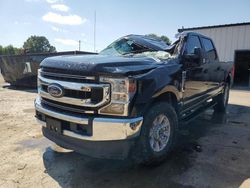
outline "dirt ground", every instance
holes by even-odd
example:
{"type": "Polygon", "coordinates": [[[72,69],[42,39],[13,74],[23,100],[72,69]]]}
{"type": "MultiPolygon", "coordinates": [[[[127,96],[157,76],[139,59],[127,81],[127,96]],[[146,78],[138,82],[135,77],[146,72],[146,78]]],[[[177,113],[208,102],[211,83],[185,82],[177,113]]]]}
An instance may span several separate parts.
{"type": "Polygon", "coordinates": [[[220,114],[213,114],[213,110],[208,110],[197,119],[190,123],[187,128],[180,133],[178,145],[176,148],[164,163],[156,167],[143,167],[133,166],[127,161],[123,161],[95,159],[72,152],[67,152],[57,147],[41,135],[41,127],[35,122],[33,102],[36,95],[36,90],[31,90],[17,89],[9,87],[0,80],[0,141],[1,145],[0,150],[0,187],[92,187],[106,187],[110,188],[125,187],[185,187],[189,188],[194,187],[231,187],[235,188],[240,186],[245,187],[250,187],[249,181],[250,173],[250,91],[246,90],[237,90],[235,89],[231,91],[228,111],[226,115],[220,114]]]}

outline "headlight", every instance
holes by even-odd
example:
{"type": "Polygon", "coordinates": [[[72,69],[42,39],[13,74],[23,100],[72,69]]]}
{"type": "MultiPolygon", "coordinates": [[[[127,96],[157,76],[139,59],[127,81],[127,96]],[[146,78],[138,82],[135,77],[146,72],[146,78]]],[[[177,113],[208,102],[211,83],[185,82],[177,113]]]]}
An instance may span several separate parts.
{"type": "Polygon", "coordinates": [[[126,78],[114,78],[104,77],[100,77],[100,82],[110,83],[111,85],[111,104],[103,108],[99,111],[102,114],[106,114],[115,115],[119,114],[124,116],[128,114],[128,105],[134,96],[136,91],[136,82],[134,79],[126,78]]]}
{"type": "Polygon", "coordinates": [[[39,77],[40,77],[41,73],[41,69],[38,69],[37,83],[37,87],[38,93],[39,93],[41,89],[41,85],[39,77]]]}

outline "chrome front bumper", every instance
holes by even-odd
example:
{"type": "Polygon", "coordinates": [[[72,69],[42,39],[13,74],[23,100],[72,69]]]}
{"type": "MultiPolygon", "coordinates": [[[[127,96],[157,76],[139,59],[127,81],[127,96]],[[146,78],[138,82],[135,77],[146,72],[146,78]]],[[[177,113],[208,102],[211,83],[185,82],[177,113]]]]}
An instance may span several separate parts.
{"type": "MultiPolygon", "coordinates": [[[[87,136],[78,134],[72,131],[66,130],[62,130],[62,135],[72,137],[78,139],[89,141],[105,141],[124,140],[136,137],[140,134],[141,127],[143,120],[141,116],[136,118],[125,119],[119,118],[93,118],[92,125],[92,136],[87,136]]],[[[78,124],[85,124],[85,125],[89,123],[89,118],[78,115],[67,114],[62,112],[59,113],[49,109],[42,107],[40,97],[37,97],[35,101],[35,109],[39,112],[49,117],[52,117],[61,120],[78,124]]],[[[37,119],[39,123],[46,127],[46,122],[37,119]]]]}

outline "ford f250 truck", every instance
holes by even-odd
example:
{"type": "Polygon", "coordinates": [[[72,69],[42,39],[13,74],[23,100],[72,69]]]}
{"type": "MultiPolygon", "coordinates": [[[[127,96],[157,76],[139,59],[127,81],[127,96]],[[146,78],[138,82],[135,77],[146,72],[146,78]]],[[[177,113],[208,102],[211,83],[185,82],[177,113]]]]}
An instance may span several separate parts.
{"type": "Polygon", "coordinates": [[[42,61],[38,75],[38,90],[39,96],[35,99],[36,118],[41,123],[43,135],[61,147],[94,157],[123,159],[129,156],[136,156],[144,163],[160,162],[170,152],[174,145],[178,129],[209,107],[213,107],[216,112],[225,112],[228,102],[229,90],[233,80],[234,70],[232,64],[224,62],[220,62],[214,45],[211,39],[198,33],[188,32],[178,33],[177,40],[172,45],[168,45],[161,40],[141,35],[128,35],[115,41],[97,55],[85,55],[50,57],[42,61]]]}

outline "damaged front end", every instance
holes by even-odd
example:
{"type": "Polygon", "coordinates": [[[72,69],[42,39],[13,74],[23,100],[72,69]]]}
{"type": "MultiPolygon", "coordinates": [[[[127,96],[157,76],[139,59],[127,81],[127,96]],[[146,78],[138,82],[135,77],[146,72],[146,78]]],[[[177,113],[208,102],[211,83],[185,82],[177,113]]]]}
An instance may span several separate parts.
{"type": "Polygon", "coordinates": [[[142,112],[151,101],[149,100],[155,92],[160,91],[166,84],[171,82],[171,77],[178,69],[170,47],[162,41],[157,40],[142,36],[134,35],[130,35],[117,40],[97,55],[75,56],[64,56],[47,58],[41,63],[38,78],[38,91],[39,95],[35,102],[36,114],[37,119],[44,125],[43,130],[43,134],[48,138],[63,147],[75,150],[88,155],[96,157],[115,158],[125,158],[128,154],[131,148],[140,134],[144,116],[142,112]]]}

